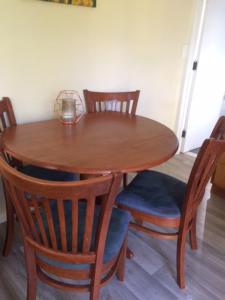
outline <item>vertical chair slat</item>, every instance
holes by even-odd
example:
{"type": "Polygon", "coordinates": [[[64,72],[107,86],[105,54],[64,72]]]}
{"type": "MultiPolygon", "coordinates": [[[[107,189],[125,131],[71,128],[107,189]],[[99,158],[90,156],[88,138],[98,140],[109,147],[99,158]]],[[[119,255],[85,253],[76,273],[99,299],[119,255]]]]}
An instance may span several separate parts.
{"type": "Polygon", "coordinates": [[[137,100],[136,102],[134,98],[132,101],[132,105],[131,114],[134,115],[136,111],[137,107],[137,100]]]}
{"type": "Polygon", "coordinates": [[[59,219],[60,235],[62,249],[63,251],[67,251],[67,243],[66,230],[65,217],[64,204],[62,199],[58,199],[57,202],[57,206],[59,219]]]}
{"type": "Polygon", "coordinates": [[[111,99],[110,101],[105,101],[111,104],[110,105],[109,111],[114,111],[114,103],[111,99]]]}
{"type": "Polygon", "coordinates": [[[126,108],[126,113],[129,113],[130,109],[130,101],[127,101],[126,108]]]}
{"type": "Polygon", "coordinates": [[[130,100],[129,102],[130,102],[129,110],[129,114],[132,114],[132,108],[133,110],[135,103],[134,105],[134,100],[130,100]]]}
{"type": "Polygon", "coordinates": [[[3,111],[1,115],[2,116],[0,116],[3,128],[4,129],[7,127],[5,118],[4,113],[3,111]]]}
{"type": "Polygon", "coordinates": [[[127,102],[124,102],[123,108],[123,112],[127,112],[126,111],[127,102]]]}
{"type": "Polygon", "coordinates": [[[105,104],[107,109],[105,110],[110,111],[113,109],[112,106],[112,101],[105,101],[105,104]]]}
{"type": "MultiPolygon", "coordinates": [[[[2,123],[2,120],[0,123],[0,132],[1,134],[4,130],[4,127],[2,123]]],[[[1,121],[1,117],[0,119],[1,121]]]]}
{"type": "Polygon", "coordinates": [[[123,109],[124,101],[121,101],[120,110],[120,112],[123,112],[123,109]]]}
{"type": "Polygon", "coordinates": [[[114,100],[112,100],[111,104],[112,102],[112,110],[115,111],[116,111],[116,103],[118,103],[114,100]]]}
{"type": "Polygon", "coordinates": [[[55,231],[53,219],[51,210],[49,202],[50,201],[49,199],[45,199],[43,202],[43,206],[44,206],[47,219],[48,227],[49,231],[49,235],[51,243],[53,249],[56,250],[58,249],[57,245],[57,241],[55,231]]]}
{"type": "Polygon", "coordinates": [[[94,217],[95,201],[95,196],[94,198],[93,196],[88,199],[87,198],[87,203],[85,221],[85,227],[83,241],[83,245],[82,249],[83,253],[88,253],[90,250],[91,243],[92,237],[92,230],[94,217]]]}
{"type": "Polygon", "coordinates": [[[122,102],[121,101],[117,101],[119,102],[116,102],[116,107],[115,111],[121,112],[120,111],[122,102]]]}
{"type": "MultiPolygon", "coordinates": [[[[23,199],[23,204],[25,204],[21,207],[24,207],[24,214],[26,218],[30,225],[31,229],[31,231],[33,235],[37,242],[41,243],[40,236],[37,231],[37,229],[35,225],[34,216],[32,210],[32,206],[29,205],[29,201],[31,204],[31,200],[26,199],[22,193],[19,193],[20,198],[23,199]]],[[[36,219],[36,216],[35,217],[36,219]]]]}
{"type": "Polygon", "coordinates": [[[78,203],[80,203],[76,200],[72,200],[72,252],[76,253],[78,250],[78,203]]]}
{"type": "Polygon", "coordinates": [[[49,246],[49,243],[47,237],[45,228],[43,223],[43,219],[40,212],[40,206],[38,200],[32,197],[32,198],[31,202],[34,209],[33,213],[34,213],[36,218],[42,240],[43,244],[47,247],[49,246]]]}

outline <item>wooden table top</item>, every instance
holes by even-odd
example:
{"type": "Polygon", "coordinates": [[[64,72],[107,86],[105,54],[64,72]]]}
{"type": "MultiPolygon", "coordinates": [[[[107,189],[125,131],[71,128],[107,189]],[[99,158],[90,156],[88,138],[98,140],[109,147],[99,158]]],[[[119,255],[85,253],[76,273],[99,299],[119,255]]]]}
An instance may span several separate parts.
{"type": "Polygon", "coordinates": [[[11,128],[6,129],[3,135],[3,146],[5,150],[14,157],[27,163],[50,168],[87,174],[94,174],[114,171],[118,171],[126,173],[134,171],[140,171],[158,165],[173,156],[177,149],[178,143],[176,136],[169,128],[157,122],[147,118],[138,116],[133,116],[116,112],[103,112],[101,113],[92,113],[84,115],[78,123],[74,125],[64,125],[58,120],[51,120],[15,126],[11,128]]]}

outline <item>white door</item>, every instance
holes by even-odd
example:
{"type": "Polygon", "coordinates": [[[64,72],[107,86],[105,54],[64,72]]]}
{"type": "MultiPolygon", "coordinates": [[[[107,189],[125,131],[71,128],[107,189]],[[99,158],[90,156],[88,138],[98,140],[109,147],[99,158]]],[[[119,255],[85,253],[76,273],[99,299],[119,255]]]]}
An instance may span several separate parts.
{"type": "Polygon", "coordinates": [[[188,107],[188,111],[186,116],[185,125],[186,136],[183,140],[181,148],[182,152],[185,152],[200,147],[204,139],[208,137],[219,116],[225,91],[225,0],[207,0],[206,8],[199,53],[198,65],[192,86],[192,89],[188,107]]]}

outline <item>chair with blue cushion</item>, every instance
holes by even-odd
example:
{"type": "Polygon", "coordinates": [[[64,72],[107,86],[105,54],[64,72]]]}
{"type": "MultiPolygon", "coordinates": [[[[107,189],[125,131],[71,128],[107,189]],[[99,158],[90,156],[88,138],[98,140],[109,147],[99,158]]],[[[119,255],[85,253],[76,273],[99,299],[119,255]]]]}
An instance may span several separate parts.
{"type": "Polygon", "coordinates": [[[119,280],[123,280],[126,254],[127,234],[130,218],[130,213],[117,208],[113,208],[115,200],[122,178],[122,174],[111,174],[77,182],[55,182],[37,179],[23,174],[10,166],[4,159],[0,158],[0,171],[4,179],[6,191],[9,195],[14,206],[22,229],[27,275],[27,300],[36,300],[37,279],[56,288],[72,291],[84,292],[89,291],[91,300],[98,300],[101,286],[105,285],[116,273],[119,280]],[[97,200],[100,196],[102,200],[101,204],[97,200]]]}
{"type": "Polygon", "coordinates": [[[141,231],[153,237],[164,239],[177,240],[177,281],[180,288],[185,288],[185,282],[184,264],[185,254],[185,243],[187,234],[190,233],[190,243],[192,249],[197,249],[196,230],[196,219],[198,207],[203,197],[206,186],[215,169],[217,161],[220,155],[225,149],[225,141],[212,139],[207,139],[203,144],[194,164],[187,184],[171,176],[155,171],[144,171],[139,173],[133,180],[117,197],[118,206],[130,212],[134,219],[139,221],[130,223],[131,228],[141,231]],[[144,226],[144,222],[148,223],[150,227],[144,226]],[[159,230],[165,228],[172,228],[169,230],[159,230]]]}
{"type": "MultiPolygon", "coordinates": [[[[22,172],[28,175],[42,179],[57,181],[71,181],[78,180],[78,175],[76,174],[60,171],[47,169],[34,166],[30,165],[24,165],[20,162],[14,158],[9,156],[8,154],[4,153],[5,157],[10,164],[11,165],[18,168],[22,172]]],[[[0,133],[2,133],[6,128],[11,127],[17,125],[16,120],[11,102],[8,97],[4,97],[0,102],[0,133]]],[[[9,255],[12,247],[14,227],[14,221],[15,217],[14,214],[14,210],[11,204],[9,199],[6,197],[7,222],[7,226],[6,237],[3,251],[3,255],[5,256],[9,255]]],[[[3,184],[4,187],[4,181],[3,184]]]]}

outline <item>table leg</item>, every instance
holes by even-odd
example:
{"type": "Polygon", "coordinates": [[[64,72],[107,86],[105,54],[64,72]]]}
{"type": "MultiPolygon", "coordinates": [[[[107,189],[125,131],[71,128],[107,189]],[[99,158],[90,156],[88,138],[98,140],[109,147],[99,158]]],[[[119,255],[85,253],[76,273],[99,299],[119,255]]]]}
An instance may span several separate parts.
{"type": "Polygon", "coordinates": [[[130,248],[127,248],[126,256],[128,259],[132,259],[134,257],[134,253],[132,252],[130,248]]]}

